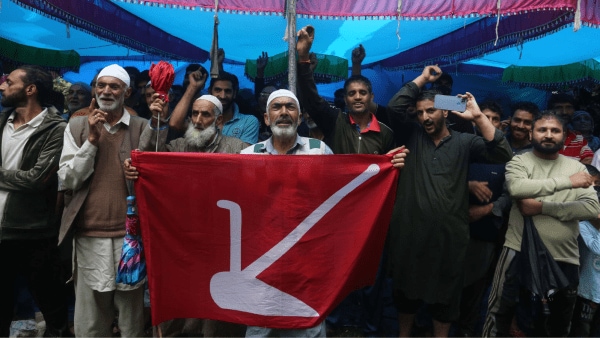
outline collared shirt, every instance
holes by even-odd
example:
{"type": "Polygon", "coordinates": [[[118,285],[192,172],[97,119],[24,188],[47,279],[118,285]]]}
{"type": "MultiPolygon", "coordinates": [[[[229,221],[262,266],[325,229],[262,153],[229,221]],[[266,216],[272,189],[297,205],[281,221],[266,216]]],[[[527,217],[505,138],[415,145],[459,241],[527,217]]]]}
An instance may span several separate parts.
{"type": "MultiPolygon", "coordinates": [[[[325,154],[333,154],[330,148],[322,141],[297,135],[295,144],[285,155],[302,155],[325,154]]],[[[242,150],[240,154],[253,154],[276,155],[280,155],[273,146],[272,137],[271,138],[253,145],[242,150]]]]}
{"type": "MultiPolygon", "coordinates": [[[[60,161],[58,174],[61,185],[60,189],[66,189],[77,190],[93,172],[94,168],[95,158],[98,148],[87,140],[83,144],[79,149],[70,130],[70,126],[66,126],[64,134],[64,143],[60,161]]],[[[113,126],[108,123],[104,123],[104,127],[109,133],[114,134],[119,130],[122,124],[129,126],[131,115],[124,109],[123,115],[119,121],[113,126]]]]}
{"type": "Polygon", "coordinates": [[[358,132],[362,134],[366,133],[370,131],[377,132],[379,133],[381,131],[380,128],[378,121],[373,113],[372,115],[371,113],[371,121],[368,122],[367,126],[364,130],[360,131],[360,126],[356,123],[352,117],[352,115],[348,114],[349,119],[351,124],[355,127],[358,132]]]}
{"type": "MultiPolygon", "coordinates": [[[[15,112],[12,112],[7,121],[2,132],[2,145],[1,149],[2,159],[1,167],[6,170],[18,170],[22,161],[23,151],[27,142],[31,136],[40,125],[42,123],[48,112],[47,107],[44,110],[28,122],[15,129],[14,124],[15,112]]],[[[0,190],[0,211],[4,211],[9,192],[6,190],[0,190]]],[[[0,224],[2,221],[4,212],[0,212],[0,224]]]]}
{"type": "Polygon", "coordinates": [[[234,111],[232,119],[228,121],[223,125],[222,130],[223,135],[240,139],[249,144],[255,144],[258,140],[259,130],[260,124],[256,117],[240,113],[237,104],[233,103],[233,108],[234,111]]]}

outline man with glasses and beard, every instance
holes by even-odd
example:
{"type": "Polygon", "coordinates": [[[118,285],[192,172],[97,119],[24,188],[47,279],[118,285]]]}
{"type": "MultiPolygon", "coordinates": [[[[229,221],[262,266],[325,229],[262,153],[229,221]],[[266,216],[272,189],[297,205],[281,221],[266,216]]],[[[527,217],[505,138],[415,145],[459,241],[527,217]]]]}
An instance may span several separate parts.
{"type": "MultiPolygon", "coordinates": [[[[192,117],[184,136],[166,143],[168,125],[165,121],[160,127],[159,144],[158,151],[179,152],[235,153],[238,153],[248,145],[239,139],[222,135],[224,134],[216,127],[222,122],[222,105],[220,101],[217,97],[210,95],[203,95],[194,101],[192,108],[192,117]]],[[[160,98],[158,94],[154,94],[153,101],[150,107],[153,117],[145,129],[140,139],[140,150],[148,151],[152,151],[156,149],[157,119],[159,113],[163,116],[168,115],[168,104],[160,98]]],[[[127,171],[130,165],[130,161],[126,161],[125,166],[127,171]]]]}
{"type": "Polygon", "coordinates": [[[593,178],[587,171],[584,165],[561,154],[567,133],[564,121],[560,116],[546,110],[533,121],[532,138],[533,150],[514,157],[506,166],[506,186],[513,200],[504,246],[499,259],[490,296],[483,336],[508,336],[510,326],[520,294],[519,267],[520,252],[524,226],[524,216],[531,216],[542,241],[569,281],[569,286],[554,293],[552,302],[548,302],[550,313],[548,319],[537,318],[534,325],[535,336],[567,336],[576,299],[579,280],[579,253],[577,240],[579,233],[579,220],[596,219],[600,211],[600,205],[593,186],[593,178]]]}

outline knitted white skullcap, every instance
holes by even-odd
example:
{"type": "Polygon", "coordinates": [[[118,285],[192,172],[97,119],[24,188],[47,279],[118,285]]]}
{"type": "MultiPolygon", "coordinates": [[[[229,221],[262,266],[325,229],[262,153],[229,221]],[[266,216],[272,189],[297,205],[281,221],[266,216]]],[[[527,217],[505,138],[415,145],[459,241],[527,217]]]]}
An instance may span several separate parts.
{"type": "Polygon", "coordinates": [[[130,77],[126,70],[122,67],[116,64],[112,64],[102,69],[97,78],[99,79],[104,76],[111,76],[117,78],[122,81],[126,84],[126,88],[130,86],[130,77]]]}
{"type": "Polygon", "coordinates": [[[214,115],[218,115],[222,114],[223,109],[222,104],[218,98],[212,95],[203,95],[197,99],[196,100],[196,101],[201,100],[205,100],[210,102],[214,104],[216,109],[219,111],[214,115]]]}
{"type": "Polygon", "coordinates": [[[270,95],[267,101],[267,111],[270,104],[273,99],[281,97],[288,97],[293,99],[296,103],[298,107],[298,111],[300,112],[300,105],[298,100],[295,94],[292,92],[288,90],[284,89],[278,89],[280,90],[273,91],[270,95]]]}

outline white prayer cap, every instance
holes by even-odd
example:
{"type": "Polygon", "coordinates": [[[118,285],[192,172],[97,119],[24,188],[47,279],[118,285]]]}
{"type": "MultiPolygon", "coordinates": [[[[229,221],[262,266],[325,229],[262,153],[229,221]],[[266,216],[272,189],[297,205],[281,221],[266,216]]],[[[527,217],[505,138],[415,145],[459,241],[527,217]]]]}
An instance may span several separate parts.
{"type": "Polygon", "coordinates": [[[130,77],[126,70],[122,67],[116,64],[112,64],[102,69],[97,78],[99,80],[101,77],[106,76],[111,76],[117,78],[122,81],[126,84],[126,88],[130,86],[130,77]]]}
{"type": "Polygon", "coordinates": [[[201,100],[205,100],[210,102],[213,103],[218,111],[215,112],[215,116],[221,115],[223,110],[222,104],[218,98],[212,95],[203,95],[197,99],[196,100],[196,101],[201,100]]]}
{"type": "Polygon", "coordinates": [[[273,99],[280,97],[288,97],[293,99],[296,103],[298,107],[298,111],[300,112],[300,105],[298,100],[295,94],[292,92],[286,89],[278,89],[280,90],[273,91],[270,95],[267,101],[267,111],[270,104],[273,99]]]}

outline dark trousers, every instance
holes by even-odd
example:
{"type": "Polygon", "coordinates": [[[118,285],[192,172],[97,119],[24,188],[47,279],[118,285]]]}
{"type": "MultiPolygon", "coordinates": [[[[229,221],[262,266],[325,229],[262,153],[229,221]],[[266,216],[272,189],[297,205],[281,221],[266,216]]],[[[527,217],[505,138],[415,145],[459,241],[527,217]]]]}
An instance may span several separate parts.
{"type": "Polygon", "coordinates": [[[571,331],[569,336],[574,337],[589,337],[591,332],[592,323],[598,308],[599,304],[595,303],[590,300],[578,297],[573,315],[571,331]]]}
{"type": "MultiPolygon", "coordinates": [[[[509,336],[510,325],[515,314],[515,310],[520,298],[527,297],[531,298],[531,293],[522,288],[519,279],[519,271],[518,262],[520,253],[505,247],[502,252],[498,263],[490,296],[488,311],[483,333],[484,337],[497,336],[495,337],[509,336]]],[[[541,301],[532,302],[530,315],[533,321],[533,336],[541,336],[564,337],[568,335],[572,316],[577,296],[576,292],[579,279],[578,266],[561,262],[557,263],[569,281],[569,286],[555,293],[547,303],[550,314],[544,316],[541,301]]]]}
{"type": "MultiPolygon", "coordinates": [[[[540,313],[534,321],[534,335],[537,336],[564,337],[568,336],[571,325],[571,321],[577,296],[577,288],[570,286],[559,291],[548,301],[548,306],[551,313],[547,316],[540,313]]],[[[537,306],[541,306],[539,302],[537,306]]]]}
{"type": "Polygon", "coordinates": [[[46,322],[46,333],[56,334],[66,328],[67,320],[66,293],[65,283],[59,259],[56,239],[0,241],[0,270],[2,274],[0,281],[0,338],[9,336],[10,325],[14,315],[15,299],[15,281],[17,276],[21,275],[26,279],[31,295],[42,313],[46,322]]]}

